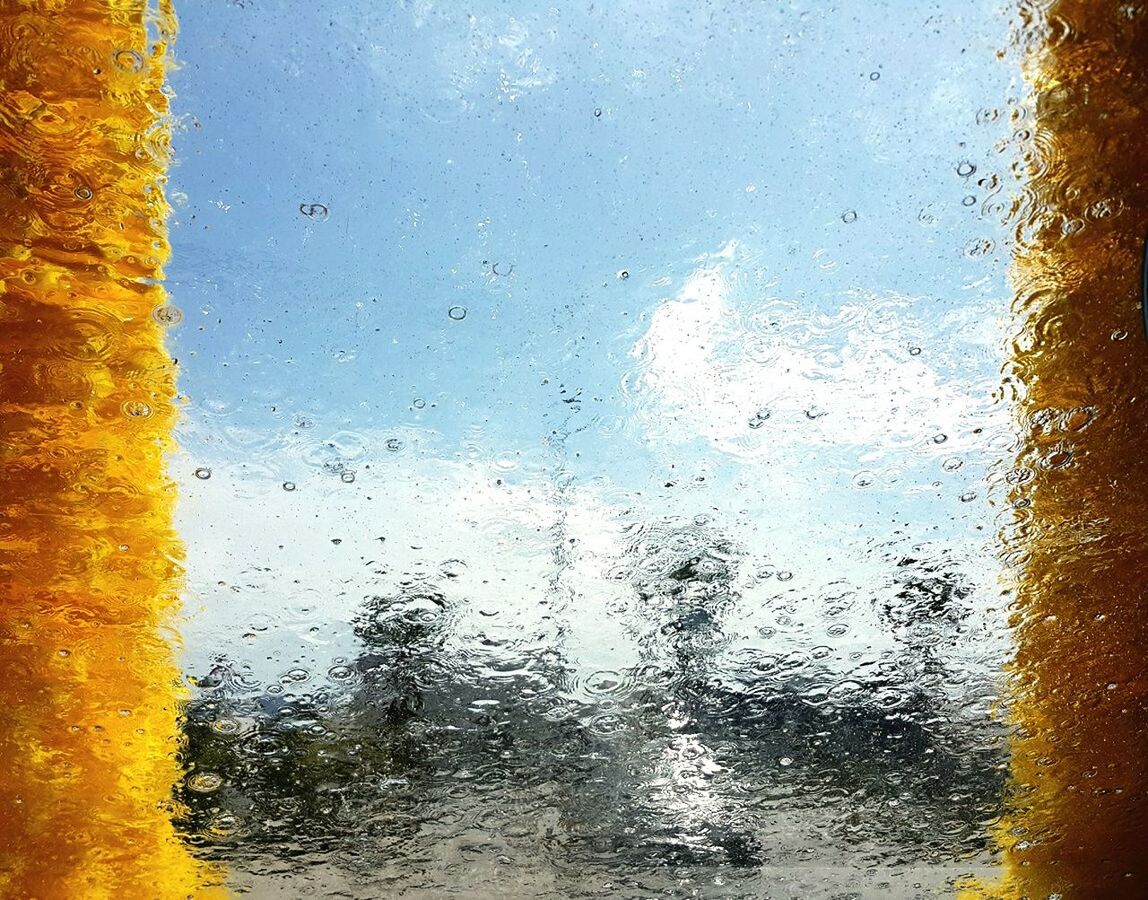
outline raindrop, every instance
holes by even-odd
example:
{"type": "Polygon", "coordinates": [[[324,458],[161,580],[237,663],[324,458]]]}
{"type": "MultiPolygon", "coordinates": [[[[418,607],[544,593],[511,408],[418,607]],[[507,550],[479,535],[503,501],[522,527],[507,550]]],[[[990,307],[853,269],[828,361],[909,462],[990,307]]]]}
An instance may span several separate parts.
{"type": "Polygon", "coordinates": [[[211,476],[212,472],[210,468],[206,467],[200,467],[195,469],[194,474],[197,479],[204,480],[208,480],[211,476]]]}
{"type": "Polygon", "coordinates": [[[449,318],[456,321],[460,321],[466,318],[467,314],[467,308],[462,306],[452,306],[448,311],[449,318]]]}

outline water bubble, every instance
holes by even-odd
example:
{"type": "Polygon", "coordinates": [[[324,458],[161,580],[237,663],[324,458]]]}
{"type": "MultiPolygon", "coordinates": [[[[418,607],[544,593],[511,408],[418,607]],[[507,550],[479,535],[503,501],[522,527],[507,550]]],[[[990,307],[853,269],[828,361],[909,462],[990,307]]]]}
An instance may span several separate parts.
{"type": "Polygon", "coordinates": [[[292,492],[292,491],[296,490],[296,486],[294,482],[288,481],[282,482],[282,487],[284,491],[292,492]]]}
{"type": "Polygon", "coordinates": [[[956,167],[957,174],[966,178],[970,176],[976,172],[976,166],[971,162],[966,160],[958,163],[956,167]]]}
{"type": "Polygon", "coordinates": [[[880,79],[880,73],[877,71],[872,71],[869,76],[870,81],[876,81],[880,79]]]}
{"type": "Polygon", "coordinates": [[[909,354],[912,356],[919,356],[922,352],[922,348],[918,346],[914,346],[909,348],[909,354]]]}
{"type": "Polygon", "coordinates": [[[786,767],[791,766],[795,759],[785,756],[779,758],[778,762],[780,766],[786,767]]]}
{"type": "Polygon", "coordinates": [[[194,475],[197,479],[204,480],[210,479],[213,471],[207,467],[199,467],[194,470],[194,475]]]}
{"type": "Polygon", "coordinates": [[[416,409],[421,409],[425,408],[426,404],[425,400],[421,398],[417,398],[413,401],[412,406],[416,409]]]}
{"type": "Polygon", "coordinates": [[[466,318],[468,312],[466,307],[457,305],[449,308],[448,313],[449,318],[455,321],[460,321],[466,318]]]}
{"type": "Polygon", "coordinates": [[[782,570],[777,572],[776,577],[778,581],[785,582],[790,581],[793,577],[793,572],[786,570],[782,570]]]}
{"type": "Polygon", "coordinates": [[[945,443],[948,439],[947,435],[943,433],[939,433],[933,436],[932,441],[935,444],[941,444],[945,443]]]}
{"type": "Polygon", "coordinates": [[[397,438],[389,438],[384,445],[386,450],[390,452],[398,452],[402,450],[404,446],[403,442],[397,438]]]}
{"type": "Polygon", "coordinates": [[[946,471],[955,471],[963,466],[963,460],[956,457],[950,457],[943,461],[942,468],[946,471]]]}
{"type": "Polygon", "coordinates": [[[1116,328],[1110,335],[1110,339],[1113,341],[1124,341],[1128,336],[1128,331],[1122,328],[1116,328]]]}
{"type": "Polygon", "coordinates": [[[630,277],[630,273],[625,269],[621,269],[616,273],[616,277],[620,280],[626,280],[630,277]]]}
{"type": "Polygon", "coordinates": [[[976,196],[971,194],[965,196],[962,200],[962,205],[969,207],[973,206],[976,202],[976,196]]]}
{"type": "Polygon", "coordinates": [[[143,401],[134,400],[124,402],[121,407],[122,412],[129,418],[146,418],[151,416],[152,412],[150,405],[143,401]]]}
{"type": "Polygon", "coordinates": [[[959,496],[960,502],[967,503],[975,500],[977,496],[975,492],[970,491],[963,493],[959,496]]]}
{"type": "Polygon", "coordinates": [[[306,204],[302,202],[299,206],[299,210],[301,214],[309,218],[317,218],[321,220],[327,219],[329,215],[329,210],[326,205],[318,203],[306,204]]]}
{"type": "Polygon", "coordinates": [[[596,118],[600,118],[602,114],[603,110],[599,107],[594,109],[594,115],[596,118]]]}
{"type": "Polygon", "coordinates": [[[75,188],[74,195],[77,199],[84,201],[91,200],[94,194],[91,188],[85,185],[80,185],[75,188]]]}
{"type": "Polygon", "coordinates": [[[863,488],[871,486],[875,483],[876,479],[873,473],[864,471],[856,474],[853,478],[853,483],[857,486],[863,488]]]}
{"type": "Polygon", "coordinates": [[[842,213],[841,219],[844,223],[849,224],[855,222],[858,216],[857,211],[850,209],[842,213]]]}
{"type": "Polygon", "coordinates": [[[349,470],[344,470],[340,475],[340,480],[344,483],[353,483],[356,477],[354,472],[349,470]]]}

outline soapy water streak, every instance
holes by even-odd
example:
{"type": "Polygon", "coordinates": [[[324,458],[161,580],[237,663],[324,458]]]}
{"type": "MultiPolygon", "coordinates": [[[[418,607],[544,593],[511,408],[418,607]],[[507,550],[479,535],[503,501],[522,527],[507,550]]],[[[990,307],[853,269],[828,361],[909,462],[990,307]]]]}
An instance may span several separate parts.
{"type": "Polygon", "coordinates": [[[1148,10],[1129,4],[1062,0],[1048,5],[1023,4],[1020,33],[1035,124],[1025,151],[1031,174],[1017,221],[1013,277],[1016,329],[1008,378],[1016,394],[1016,418],[1025,442],[1005,480],[1013,519],[1005,527],[1008,586],[1015,592],[1013,624],[1017,648],[1008,716],[1013,725],[1010,808],[994,832],[1004,854],[1004,883],[982,890],[987,897],[1148,897],[1148,681],[1145,677],[1145,648],[1148,644],[1148,521],[1148,460],[1143,442],[1148,390],[1148,352],[1139,336],[1139,257],[1148,207],[1143,136],[1148,125],[1148,10]]]}
{"type": "Polygon", "coordinates": [[[0,693],[5,711],[0,725],[0,896],[42,898],[187,897],[215,878],[181,843],[172,824],[174,784],[181,779],[177,717],[181,693],[168,632],[178,597],[182,548],[172,528],[173,487],[162,468],[175,416],[174,364],[163,346],[163,328],[175,320],[158,280],[168,253],[164,186],[169,130],[164,82],[175,19],[167,3],[152,11],[143,0],[9,0],[0,6],[0,449],[0,693]]]}

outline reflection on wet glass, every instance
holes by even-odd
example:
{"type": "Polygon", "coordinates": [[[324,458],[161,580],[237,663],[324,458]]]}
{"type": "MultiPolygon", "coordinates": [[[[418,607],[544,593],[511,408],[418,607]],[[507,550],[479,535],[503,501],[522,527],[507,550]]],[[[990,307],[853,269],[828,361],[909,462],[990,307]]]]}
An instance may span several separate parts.
{"type": "Polygon", "coordinates": [[[623,2],[604,8],[348,3],[332,7],[237,0],[182,9],[181,68],[164,65],[172,16],[92,6],[102,25],[68,32],[51,15],[14,15],[10,35],[46,34],[84,63],[56,73],[47,51],[13,56],[9,85],[43,70],[4,108],[35,140],[2,144],[12,172],[1,401],[14,476],[0,491],[17,521],[2,546],[13,572],[2,639],[16,717],[2,733],[11,804],[37,813],[0,819],[3,887],[15,895],[104,897],[118,878],[175,898],[227,888],[262,897],[1131,897],[1143,896],[1144,729],[1135,428],[1142,367],[1136,295],[1140,12],[1091,12],[1083,1],[1001,10],[745,8],[623,2]],[[183,594],[181,688],[168,641],[178,592],[183,594]],[[58,853],[44,835],[93,821],[58,853]],[[112,139],[74,155],[76,127],[112,139]],[[173,206],[169,263],[164,189],[173,206]],[[178,152],[166,186],[169,134],[178,152]]]}

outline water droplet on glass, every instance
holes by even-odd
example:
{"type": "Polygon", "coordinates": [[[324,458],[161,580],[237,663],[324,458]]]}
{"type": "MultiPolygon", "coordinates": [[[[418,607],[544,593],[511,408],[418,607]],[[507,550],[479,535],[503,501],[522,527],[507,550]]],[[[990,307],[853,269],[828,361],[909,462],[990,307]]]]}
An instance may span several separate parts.
{"type": "Polygon", "coordinates": [[[219,774],[212,772],[198,772],[193,774],[188,778],[187,785],[190,790],[199,793],[210,793],[219,789],[223,783],[223,779],[219,774]]]}
{"type": "Polygon", "coordinates": [[[183,318],[183,313],[179,308],[169,305],[161,305],[152,310],[152,316],[153,320],[162,325],[168,326],[175,325],[181,322],[183,318]]]}

